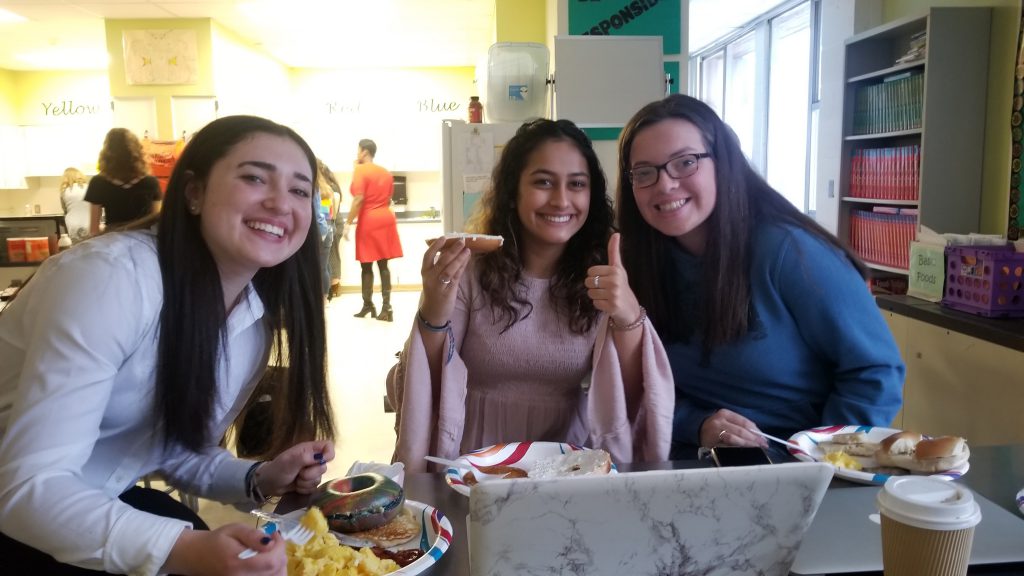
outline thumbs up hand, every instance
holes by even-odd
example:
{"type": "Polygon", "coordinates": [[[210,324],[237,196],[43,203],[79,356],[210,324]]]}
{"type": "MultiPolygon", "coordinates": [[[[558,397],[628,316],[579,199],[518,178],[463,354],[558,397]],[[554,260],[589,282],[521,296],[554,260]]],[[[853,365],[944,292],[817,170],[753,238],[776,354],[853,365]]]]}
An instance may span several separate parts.
{"type": "Polygon", "coordinates": [[[596,308],[606,313],[618,326],[626,326],[640,318],[641,310],[638,300],[630,288],[626,272],[621,262],[620,247],[620,233],[613,233],[609,241],[608,248],[608,264],[593,266],[588,269],[585,285],[588,289],[588,295],[593,301],[596,308]]]}

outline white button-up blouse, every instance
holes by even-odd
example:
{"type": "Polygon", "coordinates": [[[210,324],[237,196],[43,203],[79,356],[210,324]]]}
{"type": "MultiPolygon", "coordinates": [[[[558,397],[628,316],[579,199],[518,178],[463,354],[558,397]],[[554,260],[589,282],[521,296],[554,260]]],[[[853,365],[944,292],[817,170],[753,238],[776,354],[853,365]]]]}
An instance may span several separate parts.
{"type": "MultiPolygon", "coordinates": [[[[180,533],[189,523],[141,512],[121,502],[117,497],[143,476],[159,470],[175,487],[207,498],[238,503],[245,501],[244,476],[251,462],[239,460],[213,443],[199,454],[175,445],[165,448],[162,430],[153,413],[160,315],[163,291],[154,231],[105,234],[48,259],[0,317],[0,532],[71,564],[115,573],[154,574],[160,570],[180,533]]],[[[219,355],[217,396],[210,425],[212,443],[219,439],[238,413],[265,369],[269,353],[270,333],[263,321],[263,304],[251,286],[227,319],[227,340],[219,355]]]]}

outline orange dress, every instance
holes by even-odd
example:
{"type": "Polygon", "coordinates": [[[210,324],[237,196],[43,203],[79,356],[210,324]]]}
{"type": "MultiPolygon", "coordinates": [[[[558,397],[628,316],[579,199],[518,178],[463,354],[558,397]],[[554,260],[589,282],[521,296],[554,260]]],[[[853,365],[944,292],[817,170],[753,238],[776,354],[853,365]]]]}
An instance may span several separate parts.
{"type": "Polygon", "coordinates": [[[358,213],[355,239],[356,258],[361,264],[404,256],[398,234],[396,217],[390,208],[390,203],[393,191],[393,176],[385,169],[375,164],[358,164],[354,170],[350,191],[353,196],[363,196],[363,202],[358,213]]]}

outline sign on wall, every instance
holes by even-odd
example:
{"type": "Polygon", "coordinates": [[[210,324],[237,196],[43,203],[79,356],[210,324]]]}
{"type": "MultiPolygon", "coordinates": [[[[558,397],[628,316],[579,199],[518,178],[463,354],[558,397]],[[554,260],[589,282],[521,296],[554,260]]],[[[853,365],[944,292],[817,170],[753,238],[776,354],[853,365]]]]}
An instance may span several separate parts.
{"type": "Polygon", "coordinates": [[[681,5],[679,0],[569,0],[568,13],[568,31],[570,35],[662,36],[663,40],[663,49],[665,54],[681,54],[681,5]]]}
{"type": "Polygon", "coordinates": [[[197,84],[199,79],[197,34],[195,30],[185,29],[156,29],[152,30],[124,30],[123,35],[123,44],[126,80],[129,85],[164,85],[197,84]]]}

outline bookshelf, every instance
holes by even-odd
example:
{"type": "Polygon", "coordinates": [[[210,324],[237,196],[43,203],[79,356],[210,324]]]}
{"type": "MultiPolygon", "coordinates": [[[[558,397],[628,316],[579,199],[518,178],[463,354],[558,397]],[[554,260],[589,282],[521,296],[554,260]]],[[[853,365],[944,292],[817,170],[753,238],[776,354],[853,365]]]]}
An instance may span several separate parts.
{"type": "Polygon", "coordinates": [[[840,185],[839,234],[874,270],[891,275],[907,275],[909,266],[909,245],[921,224],[939,232],[967,233],[977,231],[979,225],[991,14],[989,7],[946,7],[930,9],[927,14],[894,21],[846,39],[845,50],[842,159],[840,185]]]}

